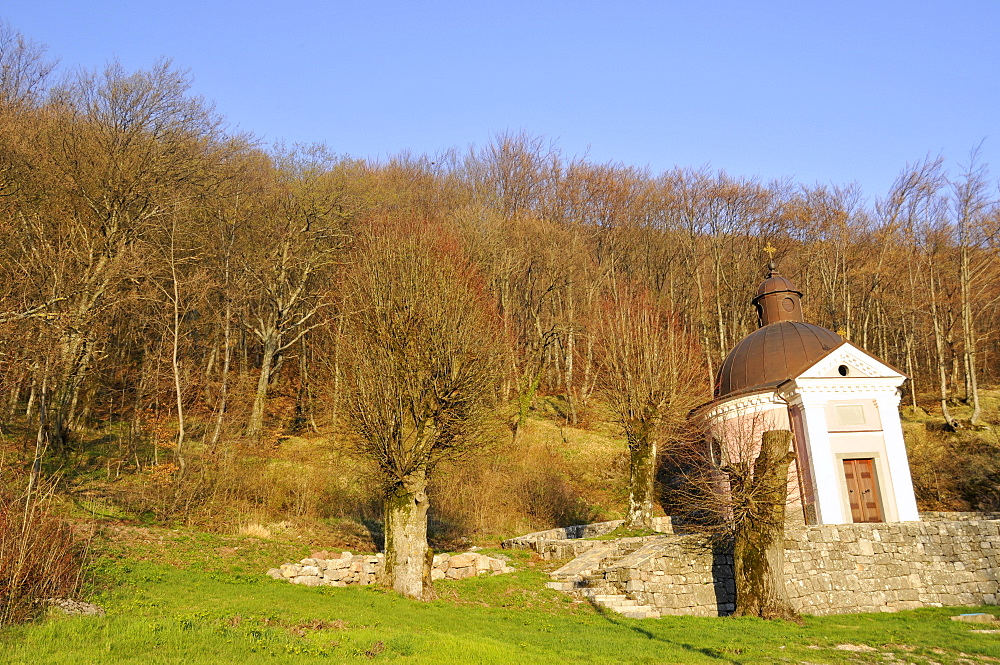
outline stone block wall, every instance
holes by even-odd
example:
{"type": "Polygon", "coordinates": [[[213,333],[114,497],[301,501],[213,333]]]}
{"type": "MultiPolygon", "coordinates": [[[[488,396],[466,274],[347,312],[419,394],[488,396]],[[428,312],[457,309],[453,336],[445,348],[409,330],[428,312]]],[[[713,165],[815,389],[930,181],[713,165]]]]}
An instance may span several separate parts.
{"type": "MultiPolygon", "coordinates": [[[[345,587],[351,585],[368,585],[376,583],[384,563],[384,554],[360,555],[344,552],[338,555],[332,555],[325,551],[316,553],[296,563],[287,563],[266,572],[272,578],[306,586],[328,586],[345,587]]],[[[432,579],[462,579],[487,574],[495,575],[514,572],[505,560],[471,552],[457,554],[438,554],[433,557],[432,579]]]]}
{"type": "Polygon", "coordinates": [[[714,616],[731,614],[735,608],[735,588],[732,556],[724,552],[714,552],[694,536],[664,536],[652,539],[635,552],[621,559],[605,572],[605,579],[633,599],[645,605],[652,605],[663,615],[714,616]]]}
{"type": "Polygon", "coordinates": [[[1000,520],[1000,513],[994,512],[969,512],[947,511],[926,511],[920,513],[920,521],[963,521],[996,520],[1000,520]]]}
{"type": "MultiPolygon", "coordinates": [[[[606,535],[623,524],[623,519],[604,522],[564,527],[531,533],[504,541],[501,546],[506,548],[535,550],[544,560],[572,558],[590,550],[602,541],[589,540],[606,535]]],[[[653,517],[653,529],[665,533],[673,533],[671,517],[667,516],[653,517]]]]}
{"type": "Polygon", "coordinates": [[[511,548],[535,549],[536,543],[561,540],[594,538],[607,534],[622,524],[624,520],[614,520],[610,521],[556,528],[532,533],[509,539],[503,543],[503,547],[511,548]]]}
{"type": "Polygon", "coordinates": [[[896,611],[926,606],[995,605],[1000,584],[1000,521],[966,519],[959,521],[936,521],[883,524],[824,525],[789,532],[786,541],[786,585],[793,603],[802,612],[819,615],[852,612],[896,611]]]}
{"type": "MultiPolygon", "coordinates": [[[[889,612],[926,606],[995,605],[1000,591],[1000,521],[966,519],[955,521],[808,526],[791,529],[786,534],[785,582],[793,605],[803,613],[819,615],[859,612],[889,612]]],[[[732,556],[706,550],[692,536],[664,536],[651,538],[647,544],[605,569],[605,581],[637,601],[657,607],[661,613],[712,616],[731,613],[735,606],[732,556]]]]}

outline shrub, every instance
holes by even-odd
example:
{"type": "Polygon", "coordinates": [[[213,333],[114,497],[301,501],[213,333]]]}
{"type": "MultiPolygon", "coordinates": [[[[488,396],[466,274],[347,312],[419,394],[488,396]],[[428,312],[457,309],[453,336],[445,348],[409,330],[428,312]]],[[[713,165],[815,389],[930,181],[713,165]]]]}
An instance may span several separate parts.
{"type": "Polygon", "coordinates": [[[18,497],[0,494],[0,626],[27,621],[33,617],[41,607],[39,601],[47,598],[72,596],[78,590],[84,559],[85,547],[74,535],[69,525],[49,512],[45,501],[36,494],[29,497],[18,497]]]}

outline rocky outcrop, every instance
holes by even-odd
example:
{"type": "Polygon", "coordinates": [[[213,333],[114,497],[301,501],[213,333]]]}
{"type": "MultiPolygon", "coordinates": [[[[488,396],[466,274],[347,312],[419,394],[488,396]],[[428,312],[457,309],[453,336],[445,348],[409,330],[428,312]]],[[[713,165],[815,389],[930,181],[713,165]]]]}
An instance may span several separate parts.
{"type": "MultiPolygon", "coordinates": [[[[325,551],[315,553],[297,563],[287,563],[266,572],[272,578],[306,586],[328,586],[345,587],[351,585],[369,585],[375,583],[384,564],[384,554],[356,555],[346,551],[334,556],[325,551]]],[[[488,574],[496,575],[513,572],[507,561],[474,552],[457,554],[439,554],[434,556],[432,580],[444,579],[457,580],[488,574]]]]}

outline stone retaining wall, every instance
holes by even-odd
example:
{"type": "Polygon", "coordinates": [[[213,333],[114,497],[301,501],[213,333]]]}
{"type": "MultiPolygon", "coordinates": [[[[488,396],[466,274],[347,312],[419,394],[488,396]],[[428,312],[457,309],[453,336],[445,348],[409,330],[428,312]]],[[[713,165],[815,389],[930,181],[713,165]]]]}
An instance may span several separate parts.
{"type": "MultiPolygon", "coordinates": [[[[571,558],[586,552],[602,541],[588,540],[606,535],[623,524],[624,520],[611,521],[565,527],[531,533],[504,541],[501,547],[511,549],[528,549],[536,551],[545,560],[571,558]]],[[[667,516],[653,517],[653,526],[656,531],[667,533],[673,533],[671,517],[667,516]]]]}
{"type": "Polygon", "coordinates": [[[920,521],[969,521],[992,520],[1000,520],[1000,513],[994,512],[969,512],[947,511],[926,511],[919,513],[920,521]]]}
{"type": "Polygon", "coordinates": [[[969,520],[953,521],[813,526],[799,533],[791,532],[786,540],[786,573],[787,587],[793,602],[801,611],[812,614],[889,611],[927,606],[996,605],[1000,579],[1000,520],[969,520]]]}
{"type": "Polygon", "coordinates": [[[664,536],[651,540],[641,548],[619,560],[604,573],[607,582],[640,603],[655,607],[661,614],[705,616],[731,615],[735,608],[735,587],[732,556],[727,553],[717,553],[705,547],[701,540],[693,536],[664,536]]]}
{"type": "MultiPolygon", "coordinates": [[[[858,612],[889,612],[926,606],[996,605],[1000,585],[1000,520],[972,520],[812,526],[787,531],[785,581],[793,605],[803,613],[818,615],[858,612]]],[[[606,581],[638,601],[658,607],[662,614],[712,615],[727,614],[734,609],[735,595],[731,555],[701,549],[691,536],[664,536],[651,539],[645,546],[609,566],[605,572],[606,581]]]]}
{"type": "Polygon", "coordinates": [[[503,547],[508,548],[535,549],[535,544],[552,541],[563,540],[595,538],[607,534],[624,523],[623,519],[610,521],[556,528],[531,533],[504,541],[503,547]]]}
{"type": "MultiPolygon", "coordinates": [[[[384,562],[384,554],[366,555],[354,555],[347,551],[335,556],[325,552],[319,552],[296,563],[287,563],[277,568],[268,570],[267,574],[273,578],[307,586],[330,586],[367,585],[375,583],[384,562]]],[[[472,552],[459,554],[438,554],[433,557],[432,579],[463,579],[484,574],[501,574],[515,571],[504,560],[472,552]]]]}

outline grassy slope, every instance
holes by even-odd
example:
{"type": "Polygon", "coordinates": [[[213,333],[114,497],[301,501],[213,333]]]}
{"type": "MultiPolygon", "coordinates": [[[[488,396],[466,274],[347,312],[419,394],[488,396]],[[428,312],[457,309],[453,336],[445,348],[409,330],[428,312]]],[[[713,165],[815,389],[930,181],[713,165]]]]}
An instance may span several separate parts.
{"type": "Polygon", "coordinates": [[[889,652],[911,663],[997,662],[981,659],[1000,658],[1000,635],[969,632],[986,626],[951,622],[948,617],[960,611],[951,607],[887,615],[852,615],[807,619],[804,627],[755,620],[678,617],[639,621],[605,614],[542,586],[546,578],[538,563],[519,558],[521,573],[437,584],[440,600],[422,604],[371,588],[305,588],[271,580],[260,573],[261,569],[301,556],[302,546],[231,536],[218,536],[193,532],[147,529],[133,535],[120,531],[113,542],[103,543],[92,598],[108,610],[105,618],[51,618],[39,624],[0,630],[0,663],[287,663],[391,661],[404,663],[616,662],[639,663],[794,663],[885,662],[889,652]],[[876,651],[845,651],[834,648],[843,644],[872,646],[876,651]]]}
{"type": "Polygon", "coordinates": [[[959,419],[962,427],[956,432],[945,431],[939,405],[928,399],[922,403],[932,408],[930,412],[903,404],[902,424],[906,440],[911,472],[920,510],[998,510],[997,488],[1000,484],[1000,390],[983,390],[981,394],[982,424],[976,428],[969,427],[966,422],[971,415],[971,406],[959,403],[951,405],[952,415],[959,419]]]}
{"type": "MultiPolygon", "coordinates": [[[[269,580],[261,574],[265,568],[308,555],[310,542],[325,546],[331,533],[313,534],[300,525],[283,541],[158,528],[105,527],[91,597],[109,610],[106,618],[52,617],[40,624],[0,630],[0,663],[94,663],[341,662],[379,660],[422,663],[475,662],[664,662],[669,663],[888,662],[887,654],[912,663],[1000,662],[1000,634],[969,632],[984,627],[953,622],[947,618],[964,610],[945,608],[895,614],[807,618],[805,627],[740,619],[669,618],[639,621],[606,615],[543,587],[544,573],[522,561],[524,571],[512,576],[438,583],[439,601],[425,605],[371,589],[307,589],[269,580]],[[872,646],[875,652],[836,650],[842,644],[872,646]]],[[[607,509],[621,502],[620,471],[616,463],[624,445],[608,432],[560,427],[541,417],[526,426],[523,461],[501,468],[501,477],[519,468],[556,463],[554,473],[530,481],[564,480],[569,493],[555,498],[607,509]]],[[[940,420],[936,415],[911,414],[904,426],[923,433],[925,421],[940,420]]],[[[997,391],[986,397],[988,418],[997,422],[997,391]]],[[[291,449],[296,440],[286,443],[288,461],[305,464],[291,449]]],[[[495,542],[495,537],[480,533],[473,540],[495,542]]],[[[343,539],[358,547],[365,538],[343,539]]],[[[314,443],[301,446],[312,456],[314,443]]]]}

